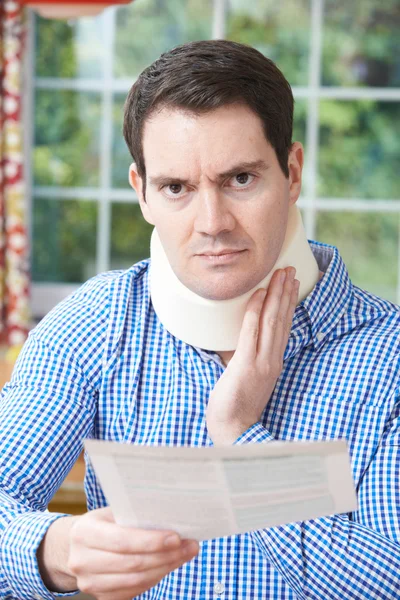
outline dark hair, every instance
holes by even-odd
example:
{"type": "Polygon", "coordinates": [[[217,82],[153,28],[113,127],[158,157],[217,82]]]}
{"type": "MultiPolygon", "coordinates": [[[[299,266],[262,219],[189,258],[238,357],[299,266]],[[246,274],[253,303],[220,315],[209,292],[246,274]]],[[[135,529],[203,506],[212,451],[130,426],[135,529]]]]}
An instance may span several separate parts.
{"type": "Polygon", "coordinates": [[[125,102],[123,131],[125,140],[132,156],[137,165],[138,172],[144,181],[146,175],[142,141],[144,123],[154,111],[167,107],[174,107],[197,114],[203,114],[225,105],[236,103],[245,104],[257,114],[263,123],[265,136],[275,151],[282,171],[288,177],[288,155],[292,142],[293,108],[294,103],[291,87],[281,72],[272,61],[252,47],[226,40],[206,40],[184,44],[164,53],[152,64],[143,71],[132,87],[125,102]]]}

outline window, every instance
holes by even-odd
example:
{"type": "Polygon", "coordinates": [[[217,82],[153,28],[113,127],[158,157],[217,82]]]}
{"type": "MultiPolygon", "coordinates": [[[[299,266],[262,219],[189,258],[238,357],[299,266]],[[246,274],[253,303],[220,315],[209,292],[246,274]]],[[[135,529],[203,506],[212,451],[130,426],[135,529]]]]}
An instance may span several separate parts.
{"type": "Polygon", "coordinates": [[[35,315],[40,316],[79,284],[100,271],[126,267],[149,255],[150,227],[142,218],[135,194],[128,184],[128,170],[131,160],[122,136],[122,111],[125,97],[136,76],[163,51],[190,40],[224,37],[253,45],[275,61],[291,83],[296,101],[294,137],[305,145],[306,157],[303,191],[299,202],[309,238],[337,245],[343,256],[355,284],[400,304],[400,197],[398,184],[400,101],[400,58],[396,50],[400,18],[397,0],[380,3],[376,0],[283,0],[278,4],[272,0],[136,0],[133,4],[106,9],[100,16],[68,22],[45,20],[31,14],[32,32],[30,60],[33,74],[31,107],[27,114],[34,115],[32,137],[32,248],[33,306],[35,315]]]}

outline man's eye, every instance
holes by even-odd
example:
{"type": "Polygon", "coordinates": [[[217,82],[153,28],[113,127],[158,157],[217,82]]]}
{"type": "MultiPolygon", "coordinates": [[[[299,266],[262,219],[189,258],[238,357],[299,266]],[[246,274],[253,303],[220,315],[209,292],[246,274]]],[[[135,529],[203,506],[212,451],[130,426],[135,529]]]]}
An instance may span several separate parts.
{"type": "Polygon", "coordinates": [[[244,172],[238,174],[234,176],[233,181],[233,186],[238,188],[247,186],[248,185],[254,180],[254,176],[249,173],[244,172]]]}
{"type": "Polygon", "coordinates": [[[187,191],[186,186],[180,183],[174,183],[163,186],[162,190],[165,195],[167,198],[172,200],[176,198],[177,199],[181,197],[187,191]]]}
{"type": "Polygon", "coordinates": [[[182,191],[182,185],[180,184],[172,184],[168,186],[169,191],[171,191],[173,195],[178,194],[182,191]]]}
{"type": "Polygon", "coordinates": [[[241,184],[246,184],[248,181],[249,177],[247,173],[241,173],[236,176],[236,181],[241,184]]]}

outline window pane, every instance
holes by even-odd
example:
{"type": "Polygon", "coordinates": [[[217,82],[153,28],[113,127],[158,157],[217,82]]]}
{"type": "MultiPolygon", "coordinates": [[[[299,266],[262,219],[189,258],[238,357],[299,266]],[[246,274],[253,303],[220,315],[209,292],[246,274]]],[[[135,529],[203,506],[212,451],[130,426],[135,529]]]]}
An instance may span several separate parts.
{"type": "Polygon", "coordinates": [[[153,227],[146,222],[142,215],[139,204],[135,203],[113,203],[112,208],[111,256],[110,269],[124,269],[141,260],[150,256],[150,238],[153,227]]]}
{"type": "Polygon", "coordinates": [[[119,8],[117,12],[115,58],[115,76],[120,77],[129,77],[133,79],[147,66],[157,59],[161,53],[179,44],[191,41],[210,38],[212,33],[212,0],[167,0],[136,0],[133,4],[119,8]]]}
{"type": "Polygon", "coordinates": [[[54,282],[77,283],[84,282],[96,273],[96,251],[97,203],[91,201],[36,198],[34,202],[33,217],[33,255],[32,276],[35,282],[54,282]]]}
{"type": "Polygon", "coordinates": [[[123,112],[124,104],[127,94],[118,94],[114,96],[113,119],[113,136],[112,159],[112,186],[118,188],[124,188],[131,189],[128,180],[128,175],[129,167],[132,162],[132,158],[126,144],[122,133],[123,121],[123,112]]]}
{"type": "Polygon", "coordinates": [[[307,85],[308,79],[308,63],[310,36],[310,13],[308,0],[283,0],[278,3],[273,0],[228,0],[228,7],[226,38],[253,46],[277,64],[291,85],[307,85]]]}
{"type": "Polygon", "coordinates": [[[374,0],[325,0],[325,17],[323,35],[323,84],[333,86],[400,86],[400,54],[398,50],[400,23],[400,6],[398,0],[385,0],[381,2],[374,0]]]}
{"type": "Polygon", "coordinates": [[[65,90],[36,90],[35,119],[34,180],[36,185],[78,186],[96,186],[99,181],[99,148],[100,108],[100,95],[96,93],[84,93],[65,90]]]}
{"type": "Polygon", "coordinates": [[[318,213],[316,231],[318,240],[335,246],[339,249],[354,284],[375,294],[396,303],[397,269],[399,222],[399,216],[394,214],[339,212],[324,212],[318,213]]]}
{"type": "Polygon", "coordinates": [[[328,197],[380,198],[384,199],[399,198],[398,174],[399,162],[398,141],[399,137],[398,124],[400,120],[400,103],[367,101],[343,101],[328,100],[320,102],[319,190],[319,195],[328,197]]]}
{"type": "Polygon", "coordinates": [[[294,113],[293,128],[293,135],[292,137],[293,141],[300,141],[305,147],[306,135],[307,106],[307,101],[301,99],[295,101],[294,113]]]}
{"type": "Polygon", "coordinates": [[[100,17],[86,17],[67,21],[46,19],[36,16],[36,77],[46,77],[69,78],[75,77],[86,78],[101,78],[103,71],[104,45],[104,33],[103,28],[104,20],[100,17]]]}

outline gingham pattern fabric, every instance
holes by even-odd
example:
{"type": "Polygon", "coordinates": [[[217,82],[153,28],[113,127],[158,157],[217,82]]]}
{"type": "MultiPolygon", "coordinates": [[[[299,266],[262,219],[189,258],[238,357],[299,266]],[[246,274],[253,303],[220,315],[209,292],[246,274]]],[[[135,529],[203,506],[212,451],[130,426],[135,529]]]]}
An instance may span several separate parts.
{"type": "MultiPolygon", "coordinates": [[[[347,438],[359,501],[358,511],[204,542],[199,556],[161,581],[157,586],[140,596],[142,600],[184,600],[315,599],[400,599],[400,492],[399,469],[400,417],[399,388],[399,307],[353,286],[336,247],[309,241],[320,268],[325,274],[311,293],[297,308],[284,360],[284,368],[261,419],[240,437],[236,443],[257,443],[275,440],[315,440],[347,438]]],[[[186,344],[170,335],[156,318],[149,296],[149,259],[123,272],[110,272],[93,278],[57,307],[32,332],[22,351],[11,381],[3,390],[0,413],[1,492],[0,497],[0,598],[56,598],[43,586],[38,570],[35,552],[49,524],[60,516],[44,512],[47,504],[81,451],[83,438],[92,437],[141,445],[211,445],[205,425],[206,400],[225,368],[216,354],[186,344]]],[[[105,506],[105,499],[89,464],[85,483],[89,509],[105,506]]]]}

